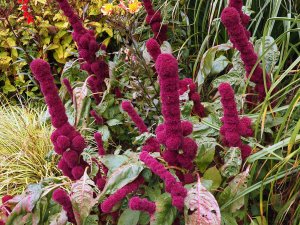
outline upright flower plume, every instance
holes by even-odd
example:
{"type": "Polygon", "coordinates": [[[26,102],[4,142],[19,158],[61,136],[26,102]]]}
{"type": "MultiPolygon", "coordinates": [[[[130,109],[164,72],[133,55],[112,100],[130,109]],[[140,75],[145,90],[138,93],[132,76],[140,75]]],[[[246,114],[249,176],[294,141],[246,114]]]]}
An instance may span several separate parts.
{"type": "Polygon", "coordinates": [[[101,209],[104,213],[108,213],[111,212],[111,211],[115,205],[129,194],[137,190],[139,187],[144,181],[143,177],[138,177],[137,179],[118,190],[113,194],[108,197],[101,205],[101,209]]]}
{"type": "Polygon", "coordinates": [[[51,117],[52,124],[56,129],[51,136],[51,140],[54,146],[54,149],[57,154],[62,155],[62,157],[58,165],[59,169],[62,169],[63,174],[74,180],[80,179],[84,172],[84,170],[87,164],[80,156],[86,146],[85,140],[77,130],[68,122],[68,118],[63,104],[59,96],[57,87],[54,82],[54,79],[51,73],[50,65],[45,61],[40,59],[36,59],[29,65],[36,79],[39,81],[41,89],[51,117]]]}
{"type": "Polygon", "coordinates": [[[184,79],[179,81],[179,93],[180,95],[184,93],[189,90],[189,99],[193,101],[194,104],[193,109],[193,114],[194,114],[200,117],[205,117],[205,109],[201,102],[201,98],[200,95],[197,91],[197,89],[196,85],[191,78],[184,78],[184,79]]]}
{"type": "MultiPolygon", "coordinates": [[[[221,15],[221,20],[226,28],[229,35],[230,39],[234,46],[241,54],[241,58],[245,66],[245,69],[247,73],[247,77],[251,76],[250,77],[250,81],[256,83],[255,90],[258,94],[258,100],[263,101],[266,95],[266,90],[270,90],[271,82],[269,74],[264,77],[263,71],[260,65],[255,66],[258,61],[258,57],[254,50],[253,46],[249,40],[248,35],[245,31],[245,27],[243,26],[243,22],[240,16],[242,14],[236,9],[240,7],[235,7],[228,7],[224,9],[221,15]],[[254,70],[252,75],[250,76],[252,70],[254,70]]],[[[237,5],[239,4],[233,4],[233,2],[239,2],[240,6],[240,1],[231,1],[231,5],[237,5]]]]}
{"type": "Polygon", "coordinates": [[[147,212],[151,216],[155,213],[156,209],[156,207],[155,203],[150,201],[146,199],[143,199],[138,197],[134,197],[130,199],[129,204],[129,208],[133,210],[137,210],[147,212]]]}
{"type": "Polygon", "coordinates": [[[182,211],[184,207],[184,200],[187,195],[187,191],[186,190],[181,183],[182,182],[177,182],[174,176],[160,163],[147,152],[143,151],[140,155],[140,160],[144,162],[150,169],[153,173],[160,177],[164,182],[166,191],[171,194],[172,200],[172,205],[176,207],[178,210],[182,211]]]}
{"type": "Polygon", "coordinates": [[[246,117],[239,119],[238,113],[236,104],[234,96],[234,92],[229,83],[221,83],[218,89],[221,96],[221,101],[224,111],[224,115],[221,120],[223,124],[220,130],[220,132],[223,137],[223,144],[229,147],[237,147],[241,148],[242,158],[245,159],[251,154],[251,147],[242,143],[241,136],[246,137],[252,136],[253,134],[251,127],[251,119],[246,117]]]}
{"type": "Polygon", "coordinates": [[[97,59],[96,53],[100,48],[100,46],[102,50],[106,47],[102,47],[97,43],[94,32],[91,30],[87,30],[83,25],[77,14],[74,11],[69,4],[67,0],[57,0],[61,9],[68,18],[70,23],[74,30],[72,35],[75,42],[77,43],[79,55],[85,62],[81,65],[81,69],[85,70],[91,75],[88,79],[88,83],[95,99],[96,103],[100,102],[99,92],[103,91],[104,81],[105,78],[109,77],[109,68],[107,63],[101,58],[97,59]]]}
{"type": "Polygon", "coordinates": [[[250,21],[250,16],[249,16],[242,11],[243,4],[243,0],[230,0],[229,3],[229,7],[231,7],[235,8],[238,12],[240,16],[242,24],[244,27],[244,31],[246,34],[248,38],[249,39],[251,35],[250,31],[247,30],[246,27],[249,23],[250,21]]]}
{"type": "Polygon", "coordinates": [[[152,2],[151,0],[143,0],[144,6],[147,13],[146,22],[150,25],[152,30],[154,34],[154,38],[161,44],[165,41],[167,40],[167,33],[168,27],[166,24],[162,24],[162,20],[161,13],[158,11],[156,11],[153,9],[152,2]]]}
{"type": "Polygon", "coordinates": [[[73,211],[72,204],[70,198],[66,192],[62,189],[56,189],[53,193],[52,197],[54,201],[61,205],[64,210],[65,210],[67,214],[68,220],[70,223],[77,224],[75,218],[74,212],[73,211]]]}

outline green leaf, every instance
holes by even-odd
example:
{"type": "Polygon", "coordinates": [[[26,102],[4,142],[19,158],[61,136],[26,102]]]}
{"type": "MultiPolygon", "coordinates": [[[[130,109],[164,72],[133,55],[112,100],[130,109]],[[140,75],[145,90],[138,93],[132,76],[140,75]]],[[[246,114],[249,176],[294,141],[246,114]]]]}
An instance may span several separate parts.
{"type": "Polygon", "coordinates": [[[231,48],[230,47],[228,44],[220,44],[222,45],[215,46],[207,50],[204,54],[201,60],[200,64],[200,68],[196,78],[198,85],[202,85],[207,77],[212,71],[216,53],[219,51],[226,51],[231,48]]]}
{"type": "Polygon", "coordinates": [[[81,179],[72,184],[70,198],[72,203],[73,209],[75,216],[76,221],[78,225],[82,225],[86,223],[85,222],[90,213],[92,208],[97,202],[97,201],[93,196],[94,192],[93,190],[93,186],[95,186],[94,182],[89,178],[86,172],[85,172],[81,179]]]}
{"type": "MultiPolygon", "coordinates": [[[[247,184],[249,177],[249,166],[245,171],[239,174],[232,180],[230,182],[228,185],[220,195],[218,199],[219,200],[219,204],[221,205],[225,203],[229,200],[236,197],[239,193],[243,191],[247,188],[247,184]]],[[[238,211],[244,204],[244,196],[242,196],[234,201],[229,207],[229,212],[233,213],[238,211]]]]}
{"type": "Polygon", "coordinates": [[[195,159],[197,167],[199,168],[200,172],[202,172],[203,173],[213,160],[214,159],[216,143],[216,139],[214,138],[204,137],[206,138],[198,138],[197,137],[196,142],[198,146],[198,153],[196,159],[195,159]]]}
{"type": "Polygon", "coordinates": [[[133,144],[138,145],[143,145],[149,138],[154,137],[156,136],[154,135],[153,134],[148,132],[145,132],[140,135],[136,137],[135,138],[133,142],[133,144]]]}
{"type": "Polygon", "coordinates": [[[238,148],[233,147],[226,150],[224,157],[224,165],[220,168],[222,176],[226,177],[227,178],[234,176],[236,176],[240,171],[240,170],[242,163],[241,150],[238,148]]]}
{"type": "Polygon", "coordinates": [[[106,125],[102,125],[98,130],[98,132],[100,132],[102,136],[102,140],[105,142],[108,141],[109,137],[110,139],[110,132],[107,126],[106,125]]]}
{"type": "Polygon", "coordinates": [[[97,225],[99,224],[99,220],[98,215],[89,215],[86,219],[84,223],[84,225],[97,225]]]}
{"type": "Polygon", "coordinates": [[[112,119],[107,121],[108,126],[111,126],[109,127],[114,126],[121,124],[123,123],[117,119],[112,119]]]}
{"type": "Polygon", "coordinates": [[[103,191],[107,194],[111,194],[115,192],[129,183],[135,180],[139,175],[144,168],[144,166],[140,163],[132,163],[124,165],[123,165],[113,172],[107,181],[103,191]]]}
{"type": "Polygon", "coordinates": [[[212,190],[215,190],[221,185],[222,179],[221,175],[218,169],[214,166],[215,167],[212,167],[207,170],[206,171],[203,176],[204,179],[208,180],[212,180],[213,182],[212,186],[212,190]]]}
{"type": "Polygon", "coordinates": [[[232,216],[228,213],[222,212],[221,215],[221,224],[224,225],[238,225],[234,217],[232,216]]]}
{"type": "Polygon", "coordinates": [[[114,155],[108,154],[103,156],[99,159],[107,168],[108,168],[111,173],[113,172],[128,161],[130,159],[126,156],[122,155],[114,155]]]}
{"type": "Polygon", "coordinates": [[[172,206],[172,200],[169,194],[165,193],[164,193],[157,199],[156,204],[156,211],[154,216],[154,220],[149,223],[152,225],[172,225],[177,215],[177,210],[176,208],[172,206]]]}
{"type": "Polygon", "coordinates": [[[213,88],[218,88],[219,85],[224,82],[230,83],[231,85],[240,84],[245,81],[244,80],[243,77],[242,77],[236,72],[230,72],[226,74],[221,76],[217,77],[212,83],[213,88]]]}
{"type": "Polygon", "coordinates": [[[221,57],[216,58],[213,62],[212,68],[211,70],[211,74],[213,74],[213,75],[221,73],[227,66],[229,64],[229,60],[223,55],[219,56],[221,57]]]}
{"type": "Polygon", "coordinates": [[[138,223],[141,212],[139,211],[134,211],[130,209],[126,209],[121,215],[118,221],[118,225],[137,225],[138,223]]]}

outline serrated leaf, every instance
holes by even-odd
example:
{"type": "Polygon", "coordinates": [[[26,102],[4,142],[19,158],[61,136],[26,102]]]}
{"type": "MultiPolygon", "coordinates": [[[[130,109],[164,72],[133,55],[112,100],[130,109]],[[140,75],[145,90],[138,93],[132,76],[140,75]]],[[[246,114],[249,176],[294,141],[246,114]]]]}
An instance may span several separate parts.
{"type": "Polygon", "coordinates": [[[172,205],[172,200],[169,194],[164,193],[159,197],[155,203],[156,205],[156,211],[153,218],[150,222],[150,225],[172,225],[177,215],[177,209],[173,206],[172,205]]]}
{"type": "Polygon", "coordinates": [[[139,211],[134,211],[130,209],[126,209],[121,215],[118,221],[118,225],[137,225],[137,223],[138,223],[141,212],[139,211]]]}
{"type": "Polygon", "coordinates": [[[185,210],[185,225],[221,225],[221,219],[220,210],[217,202],[213,195],[201,184],[199,176],[198,181],[196,185],[189,190],[185,202],[186,209],[185,210]]]}
{"type": "Polygon", "coordinates": [[[119,189],[123,187],[127,184],[135,180],[139,175],[144,168],[144,166],[140,163],[132,163],[121,166],[116,170],[115,170],[108,179],[105,186],[103,191],[107,194],[111,194],[115,192],[119,189]]]}
{"type": "Polygon", "coordinates": [[[76,221],[78,225],[82,225],[86,222],[85,221],[89,215],[93,206],[97,203],[97,201],[93,196],[94,192],[93,190],[93,186],[95,186],[94,182],[90,179],[86,172],[85,172],[81,179],[72,184],[70,198],[72,203],[73,209],[75,216],[76,221]]]}

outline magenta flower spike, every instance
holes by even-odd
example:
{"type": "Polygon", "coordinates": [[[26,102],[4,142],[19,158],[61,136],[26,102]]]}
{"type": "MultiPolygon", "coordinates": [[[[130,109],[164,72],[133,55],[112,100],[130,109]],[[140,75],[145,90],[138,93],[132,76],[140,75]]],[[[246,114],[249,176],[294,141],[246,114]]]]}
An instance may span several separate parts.
{"type": "Polygon", "coordinates": [[[271,85],[270,75],[268,74],[264,77],[263,71],[260,65],[255,66],[258,61],[258,57],[254,50],[254,46],[250,43],[244,27],[239,13],[236,8],[232,7],[228,7],[223,10],[221,16],[221,20],[226,28],[229,35],[230,39],[234,46],[241,54],[241,58],[244,64],[247,73],[247,77],[250,77],[250,81],[256,83],[255,90],[258,94],[258,99],[260,102],[263,101],[266,95],[266,91],[270,89],[271,85]],[[254,70],[252,76],[251,74],[252,70],[254,70]],[[265,78],[265,83],[263,82],[265,78]],[[265,89],[266,85],[266,90],[265,89]]]}

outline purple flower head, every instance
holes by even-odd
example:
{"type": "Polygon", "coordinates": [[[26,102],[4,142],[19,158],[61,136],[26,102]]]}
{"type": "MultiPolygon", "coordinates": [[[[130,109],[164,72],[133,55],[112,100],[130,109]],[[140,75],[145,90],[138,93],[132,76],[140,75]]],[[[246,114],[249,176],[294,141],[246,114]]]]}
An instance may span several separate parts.
{"type": "Polygon", "coordinates": [[[101,206],[101,210],[105,213],[107,213],[111,212],[111,211],[115,205],[129,194],[137,190],[139,187],[144,181],[143,177],[138,177],[137,179],[118,190],[113,194],[109,196],[106,200],[102,202],[101,206]]]}
{"type": "Polygon", "coordinates": [[[52,199],[56,202],[61,205],[66,212],[67,213],[68,221],[72,223],[76,224],[75,216],[73,211],[72,204],[70,198],[66,192],[62,189],[58,188],[60,189],[57,189],[53,192],[52,199]]]}
{"type": "Polygon", "coordinates": [[[241,150],[243,159],[247,158],[251,154],[251,150],[250,146],[242,144],[241,136],[248,137],[254,134],[251,128],[251,121],[248,117],[239,118],[237,108],[235,101],[234,92],[230,84],[226,83],[221,83],[218,89],[221,96],[221,101],[223,108],[224,114],[221,120],[223,124],[220,130],[220,132],[223,137],[223,144],[229,147],[239,147],[241,150]]]}
{"type": "Polygon", "coordinates": [[[142,211],[149,213],[149,215],[153,215],[154,214],[156,210],[156,206],[155,203],[150,201],[146,199],[143,199],[138,197],[134,197],[130,199],[129,204],[129,208],[133,210],[137,210],[142,211]]]}

